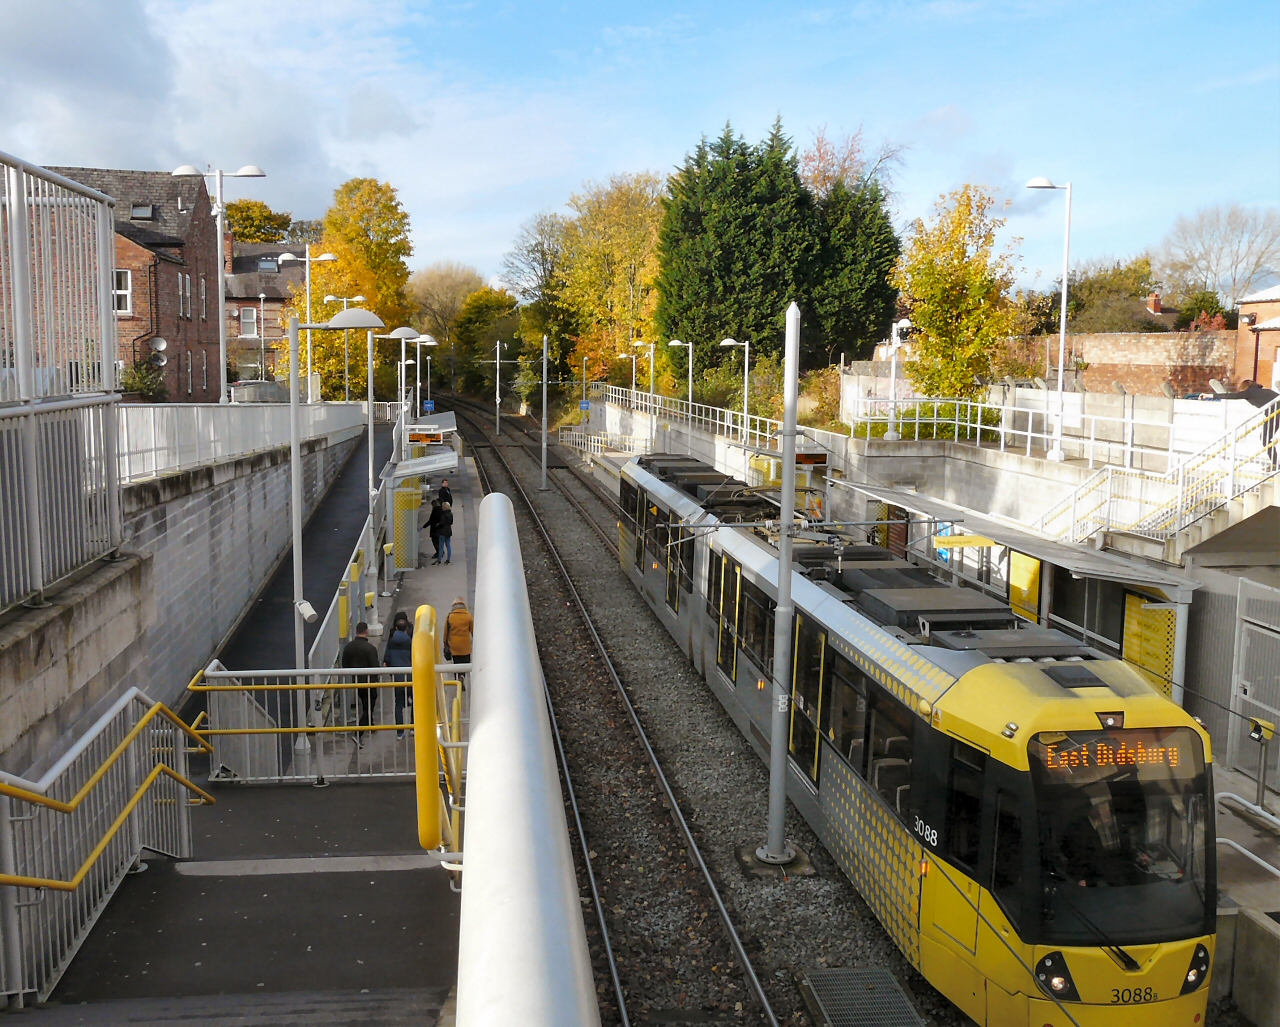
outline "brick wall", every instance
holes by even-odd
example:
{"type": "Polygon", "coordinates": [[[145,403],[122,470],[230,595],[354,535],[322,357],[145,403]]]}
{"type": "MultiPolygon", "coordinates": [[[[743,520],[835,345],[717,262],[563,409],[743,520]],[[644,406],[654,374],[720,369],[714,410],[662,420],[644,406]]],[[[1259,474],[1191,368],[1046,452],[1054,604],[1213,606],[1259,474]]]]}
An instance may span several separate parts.
{"type": "Polygon", "coordinates": [[[1230,379],[1235,347],[1234,332],[1132,333],[1107,333],[1067,336],[1068,351],[1089,365],[1083,373],[1084,386],[1091,391],[1111,391],[1114,380],[1122,382],[1128,392],[1144,395],[1160,395],[1163,383],[1170,382],[1178,395],[1209,391],[1209,378],[1230,379]]]}
{"type": "Polygon", "coordinates": [[[117,268],[130,270],[132,313],[118,316],[119,356],[128,366],[151,355],[150,340],[158,335],[167,341],[165,376],[169,402],[218,402],[219,372],[216,227],[206,190],[198,189],[185,246],[175,249],[173,256],[159,254],[117,234],[116,239],[117,268]],[[189,314],[185,296],[185,279],[189,274],[191,282],[189,314]],[[179,299],[180,277],[184,294],[179,299]]]}

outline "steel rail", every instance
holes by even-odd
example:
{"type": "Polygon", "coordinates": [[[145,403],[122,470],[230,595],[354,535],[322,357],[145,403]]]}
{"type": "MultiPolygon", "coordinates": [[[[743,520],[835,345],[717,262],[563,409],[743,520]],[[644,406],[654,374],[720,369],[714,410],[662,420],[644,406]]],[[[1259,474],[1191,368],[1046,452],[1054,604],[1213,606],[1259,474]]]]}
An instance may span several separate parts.
{"type": "MultiPolygon", "coordinates": [[[[771,1027],[779,1027],[779,1023],[756,974],[717,887],[636,711],[566,566],[522,484],[496,446],[491,446],[492,450],[519,493],[567,586],[583,621],[595,645],[649,760],[672,814],[685,838],[689,851],[694,857],[711,894],[734,951],[741,963],[747,983],[763,1010],[771,1027]]],[[[583,858],[589,860],[586,849],[583,858]]]]}
{"type": "Polygon", "coordinates": [[[76,890],[114,837],[124,825],[143,796],[161,775],[166,775],[201,798],[195,805],[216,804],[216,799],[165,764],[158,764],[150,772],[70,881],[4,874],[0,874],[0,886],[13,886],[40,889],[44,888],[68,892],[76,890]]]}

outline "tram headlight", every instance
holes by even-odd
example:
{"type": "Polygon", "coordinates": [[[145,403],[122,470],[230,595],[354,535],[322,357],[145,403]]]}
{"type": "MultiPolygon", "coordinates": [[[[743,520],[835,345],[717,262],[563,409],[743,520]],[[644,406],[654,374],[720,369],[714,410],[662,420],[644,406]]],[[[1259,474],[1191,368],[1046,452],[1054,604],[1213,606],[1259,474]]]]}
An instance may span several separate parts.
{"type": "Polygon", "coordinates": [[[1210,959],[1207,947],[1203,944],[1197,944],[1189,967],[1185,975],[1180,994],[1185,995],[1197,990],[1209,976],[1210,966],[1210,959]]]}
{"type": "Polygon", "coordinates": [[[1044,955],[1035,966],[1036,981],[1045,993],[1054,999],[1079,1002],[1080,997],[1072,978],[1064,956],[1059,950],[1044,955]]]}

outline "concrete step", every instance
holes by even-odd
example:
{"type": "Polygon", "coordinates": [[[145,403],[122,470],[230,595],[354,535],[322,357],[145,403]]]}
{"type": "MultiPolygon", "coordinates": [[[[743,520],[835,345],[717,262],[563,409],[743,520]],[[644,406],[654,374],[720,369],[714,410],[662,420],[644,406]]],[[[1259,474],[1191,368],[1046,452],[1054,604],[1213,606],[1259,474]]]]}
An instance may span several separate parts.
{"type": "Polygon", "coordinates": [[[449,990],[443,988],[372,990],[368,992],[310,992],[200,996],[196,997],[139,999],[66,1005],[49,1004],[24,1013],[20,1021],[30,1027],[221,1027],[436,1027],[449,990]]]}

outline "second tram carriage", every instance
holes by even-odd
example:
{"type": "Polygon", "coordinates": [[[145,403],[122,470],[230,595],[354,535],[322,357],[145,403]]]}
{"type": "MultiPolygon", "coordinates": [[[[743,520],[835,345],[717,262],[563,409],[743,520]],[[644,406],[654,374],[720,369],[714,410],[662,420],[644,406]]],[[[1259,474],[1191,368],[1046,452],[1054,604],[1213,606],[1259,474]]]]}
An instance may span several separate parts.
{"type": "MultiPolygon", "coordinates": [[[[1216,877],[1209,737],[1194,719],[1154,690],[1134,668],[1057,630],[1027,624],[1005,604],[971,589],[950,585],[887,550],[817,526],[795,545],[793,650],[788,795],[859,890],[904,955],[930,982],[980,1025],[1195,1026],[1203,1022],[1215,943],[1216,877]]],[[[638,588],[762,758],[768,759],[777,553],[764,521],[778,517],[778,503],[696,459],[654,455],[629,461],[621,475],[620,559],[638,588]]]]}

